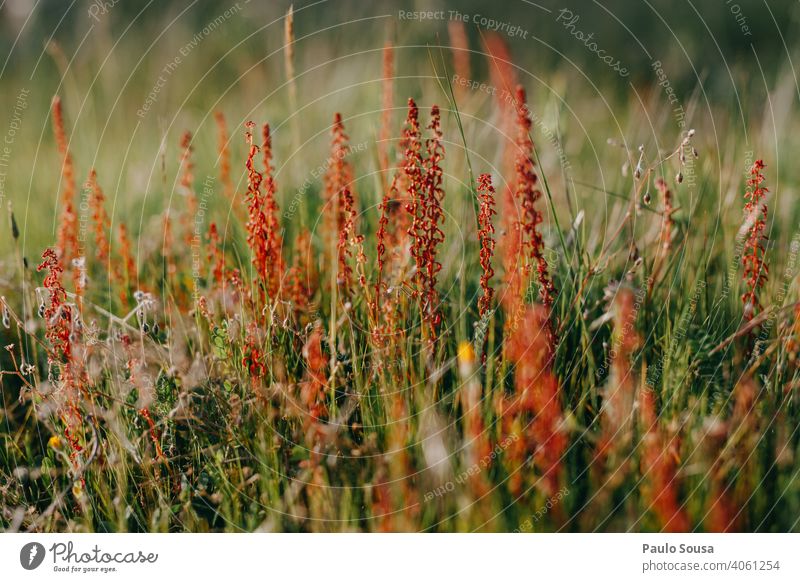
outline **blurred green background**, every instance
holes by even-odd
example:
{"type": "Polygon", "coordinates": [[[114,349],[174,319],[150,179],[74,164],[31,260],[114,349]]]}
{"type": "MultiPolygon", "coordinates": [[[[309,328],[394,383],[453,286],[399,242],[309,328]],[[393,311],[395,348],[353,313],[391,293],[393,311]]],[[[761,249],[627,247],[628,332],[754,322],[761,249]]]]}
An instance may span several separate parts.
{"type": "MultiPolygon", "coordinates": [[[[281,202],[285,205],[326,155],[330,117],[341,110],[354,143],[375,142],[381,107],[381,50],[387,40],[396,46],[394,126],[399,134],[406,96],[420,97],[424,105],[448,100],[437,77],[453,73],[447,22],[451,9],[518,27],[526,37],[497,33],[507,44],[519,78],[530,92],[533,110],[558,137],[581,180],[610,187],[623,158],[606,144],[607,139],[671,148],[681,129],[671,120],[673,107],[651,65],[657,59],[689,123],[704,129],[707,148],[717,155],[716,174],[726,164],[744,168],[746,152],[757,149],[767,158],[791,144],[797,86],[793,71],[800,4],[794,1],[725,1],[659,0],[556,3],[548,0],[373,2],[338,0],[294,3],[294,55],[299,99],[293,122],[284,63],[284,16],[291,2],[221,1],[170,2],[7,0],[0,9],[0,133],[14,130],[1,202],[13,201],[25,236],[25,252],[37,250],[53,236],[57,213],[58,167],[48,114],[51,97],[58,92],[64,99],[66,120],[80,182],[94,165],[110,200],[113,220],[127,219],[136,234],[168,204],[176,177],[179,135],[185,128],[195,133],[198,184],[216,172],[214,110],[225,111],[234,145],[233,160],[237,179],[243,178],[241,136],[245,120],[270,121],[275,135],[281,202]],[[585,33],[631,72],[624,78],[614,73],[575,34],[585,33]],[[400,11],[442,11],[446,17],[419,21],[400,17],[400,11]],[[579,18],[570,29],[558,17],[565,8],[579,18]],[[755,129],[767,118],[776,131],[755,129]]],[[[498,137],[492,100],[473,93],[464,107],[469,145],[489,164],[498,164],[498,137]]],[[[482,82],[490,78],[483,43],[491,30],[468,22],[471,75],[482,82]]],[[[356,152],[354,156],[366,175],[377,167],[374,152],[356,152]]],[[[558,155],[542,147],[545,167],[558,175],[558,155]]]]}

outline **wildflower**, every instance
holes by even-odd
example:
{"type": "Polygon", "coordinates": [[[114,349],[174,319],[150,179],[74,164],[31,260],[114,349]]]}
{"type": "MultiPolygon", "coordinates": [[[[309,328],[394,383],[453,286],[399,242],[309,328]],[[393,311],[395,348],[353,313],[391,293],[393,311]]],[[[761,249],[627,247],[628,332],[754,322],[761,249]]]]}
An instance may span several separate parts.
{"type": "Polygon", "coordinates": [[[218,135],[218,157],[220,168],[220,182],[222,183],[225,195],[231,201],[234,195],[233,185],[230,173],[231,166],[230,161],[229,140],[226,122],[224,114],[220,111],[215,111],[215,120],[217,125],[218,135]]]}
{"type": "Polygon", "coordinates": [[[382,91],[382,110],[380,131],[379,138],[379,158],[381,173],[389,172],[389,142],[391,135],[391,123],[393,104],[394,59],[394,50],[392,45],[387,42],[383,49],[383,68],[382,91]]]}
{"type": "Polygon", "coordinates": [[[184,240],[187,246],[191,247],[194,239],[194,233],[193,222],[198,210],[198,199],[193,187],[194,180],[192,155],[193,149],[191,144],[192,140],[192,135],[190,131],[185,131],[182,136],[180,145],[181,149],[180,167],[181,169],[180,188],[180,192],[186,199],[186,212],[181,214],[183,224],[184,236],[184,240]]]}
{"type": "Polygon", "coordinates": [[[178,272],[178,268],[175,259],[175,248],[172,221],[168,210],[163,217],[163,242],[161,251],[166,267],[166,280],[168,284],[173,281],[178,272]]]}
{"type": "MultiPolygon", "coordinates": [[[[248,182],[247,203],[248,207],[247,242],[252,254],[251,260],[259,280],[266,285],[267,279],[267,273],[270,267],[268,260],[269,254],[266,234],[266,218],[263,208],[263,199],[261,191],[263,176],[257,169],[255,165],[255,157],[258,152],[258,147],[253,142],[252,130],[256,127],[251,120],[246,125],[245,139],[249,149],[246,165],[248,176],[248,182]]],[[[261,286],[262,299],[267,290],[261,286]]]]}
{"type": "Polygon", "coordinates": [[[441,320],[438,292],[436,288],[437,276],[442,267],[437,258],[438,247],[444,240],[444,234],[440,227],[444,218],[441,203],[444,193],[442,186],[443,171],[440,165],[444,155],[439,108],[434,105],[431,110],[431,121],[428,127],[433,135],[425,141],[427,156],[423,159],[421,152],[421,140],[418,122],[418,110],[413,100],[409,98],[409,109],[407,125],[404,135],[405,155],[404,170],[411,200],[407,207],[412,221],[409,231],[412,241],[412,255],[415,259],[417,287],[414,294],[421,300],[422,317],[432,338],[441,320]]]}
{"type": "Polygon", "coordinates": [[[341,114],[335,113],[331,132],[332,136],[331,152],[325,177],[327,219],[327,228],[330,235],[334,237],[335,246],[337,253],[336,259],[338,270],[337,284],[347,291],[351,288],[351,276],[352,270],[347,264],[347,256],[345,252],[347,245],[342,243],[349,238],[345,231],[349,228],[351,213],[355,211],[356,202],[354,193],[352,189],[353,179],[353,170],[346,158],[348,151],[348,137],[344,130],[341,114]]]}
{"type": "Polygon", "coordinates": [[[479,298],[478,307],[479,314],[482,318],[491,307],[494,290],[489,283],[494,274],[491,263],[495,247],[494,233],[495,229],[492,223],[492,217],[496,214],[495,207],[495,191],[489,174],[481,174],[478,179],[478,188],[480,203],[480,207],[478,219],[479,229],[478,235],[480,246],[480,262],[482,269],[480,284],[484,294],[479,298]]]}
{"type": "Polygon", "coordinates": [[[132,285],[138,281],[138,275],[132,253],[132,245],[129,237],[127,228],[123,222],[119,225],[120,261],[117,265],[116,276],[121,283],[120,298],[124,305],[128,305],[128,294],[132,285]]]}
{"type": "MultiPolygon", "coordinates": [[[[455,74],[461,79],[471,79],[470,66],[470,55],[468,39],[465,26],[463,21],[459,19],[448,21],[448,32],[453,60],[453,66],[455,74]]],[[[459,83],[456,85],[457,89],[462,95],[466,91],[466,87],[459,83]]]]}
{"type": "Polygon", "coordinates": [[[471,342],[467,341],[463,341],[458,344],[457,353],[457,359],[460,375],[464,378],[468,378],[474,371],[474,366],[476,361],[475,352],[471,342]]]}
{"type": "MultiPolygon", "coordinates": [[[[525,312],[522,325],[517,328],[509,339],[509,357],[516,365],[514,376],[515,391],[512,403],[506,412],[513,419],[515,414],[528,413],[532,416],[529,435],[523,435],[522,441],[533,454],[534,463],[540,469],[542,477],[538,484],[546,495],[551,496],[558,490],[561,477],[561,459],[568,445],[567,435],[563,432],[563,415],[560,399],[560,388],[558,380],[552,371],[547,328],[548,314],[544,306],[530,306],[525,312]]],[[[522,462],[522,458],[515,461],[522,462]]]]}
{"type": "Polygon", "coordinates": [[[155,448],[157,458],[161,459],[165,459],[157,432],[155,424],[147,408],[143,408],[138,411],[145,419],[148,425],[148,430],[150,438],[155,448]]]}
{"type": "Polygon", "coordinates": [[[742,259],[744,270],[743,274],[746,290],[742,295],[742,300],[745,306],[744,313],[746,319],[751,320],[761,307],[757,294],[759,289],[763,286],[768,276],[768,267],[765,260],[766,252],[763,242],[767,240],[765,233],[767,214],[768,209],[764,199],[769,190],[762,185],[764,178],[762,171],[765,167],[763,161],[759,159],[752,166],[747,184],[745,211],[752,222],[744,248],[742,259]]]}
{"type": "Polygon", "coordinates": [[[390,203],[391,188],[396,189],[397,176],[394,176],[390,190],[387,190],[379,206],[380,214],[376,236],[376,254],[377,272],[375,288],[375,296],[377,302],[384,287],[383,276],[385,265],[387,226],[389,222],[388,213],[388,208],[390,203]]]}
{"type": "Polygon", "coordinates": [[[55,95],[52,102],[52,113],[54,133],[57,146],[61,159],[61,177],[63,184],[63,189],[61,197],[63,207],[59,224],[56,251],[61,260],[66,262],[71,260],[78,247],[78,222],[74,202],[76,188],[75,183],[73,162],[68,146],[68,140],[65,131],[61,98],[55,95]]]}
{"type": "Polygon", "coordinates": [[[266,240],[266,248],[268,269],[265,280],[269,297],[274,300],[278,298],[284,269],[282,254],[282,239],[280,231],[279,210],[276,199],[276,186],[273,175],[274,169],[272,165],[272,142],[269,123],[263,125],[263,138],[262,151],[264,167],[263,181],[264,191],[262,211],[264,215],[263,226],[265,230],[263,235],[266,240]]]}
{"type": "Polygon", "coordinates": [[[210,281],[214,287],[221,290],[223,284],[224,270],[225,266],[223,253],[220,244],[220,239],[216,223],[212,221],[209,226],[209,232],[208,236],[209,240],[208,261],[211,266],[211,276],[210,281]]]}
{"type": "Polygon", "coordinates": [[[49,343],[52,351],[48,353],[48,362],[53,363],[64,363],[68,367],[72,357],[72,346],[70,338],[72,323],[72,307],[66,304],[67,295],[62,283],[63,269],[57,253],[53,248],[47,248],[42,255],[43,262],[37,267],[37,271],[48,271],[43,284],[49,299],[49,304],[45,306],[42,314],[46,323],[46,329],[45,336],[49,343]]]}
{"type": "Polygon", "coordinates": [[[258,328],[254,321],[248,327],[243,351],[242,364],[254,380],[265,376],[266,372],[266,366],[263,361],[263,354],[258,341],[258,328]]]}
{"type": "Polygon", "coordinates": [[[675,460],[677,445],[676,439],[667,441],[661,433],[655,408],[655,395],[651,389],[643,389],[640,393],[639,411],[641,424],[643,449],[641,459],[641,470],[648,484],[647,498],[652,509],[658,518],[664,531],[675,532],[685,532],[690,530],[689,519],[678,498],[678,493],[676,489],[677,471],[675,460]]]}
{"type": "Polygon", "coordinates": [[[408,249],[406,243],[410,229],[410,216],[400,197],[399,187],[404,174],[396,173],[379,207],[381,213],[376,235],[377,241],[377,274],[372,305],[374,321],[373,338],[381,344],[387,335],[393,335],[397,330],[398,318],[397,293],[390,292],[392,285],[404,285],[402,270],[408,256],[408,249]]]}
{"type": "Polygon", "coordinates": [[[296,313],[301,314],[307,313],[318,283],[316,270],[314,264],[311,243],[311,234],[307,229],[303,229],[296,237],[294,247],[294,262],[290,271],[289,282],[289,298],[296,313]]]}
{"type": "MultiPolygon", "coordinates": [[[[508,45],[501,35],[494,33],[481,35],[484,52],[488,57],[488,63],[491,85],[496,88],[494,92],[496,109],[500,120],[496,123],[500,136],[512,136],[515,122],[516,108],[514,90],[518,83],[517,70],[514,66],[508,45]]],[[[515,169],[515,148],[511,140],[505,139],[502,144],[502,176],[513,176],[515,169]]],[[[503,214],[511,219],[514,207],[513,198],[506,201],[510,203],[502,208],[503,214]]]]}
{"type": "Polygon", "coordinates": [[[52,435],[48,441],[48,446],[52,448],[56,449],[60,448],[62,443],[60,437],[56,435],[52,435]]]}
{"type": "Polygon", "coordinates": [[[302,354],[306,361],[308,380],[302,383],[301,392],[301,400],[308,409],[311,420],[323,419],[327,414],[327,409],[324,400],[324,394],[327,389],[328,380],[326,375],[327,363],[322,344],[323,336],[320,327],[314,327],[303,347],[302,354]]]}
{"type": "MultiPolygon", "coordinates": [[[[355,229],[356,212],[352,195],[349,188],[345,187],[341,193],[342,212],[344,219],[339,235],[339,239],[337,244],[339,269],[337,282],[345,292],[349,292],[353,271],[349,261],[352,255],[352,247],[359,247],[363,241],[363,235],[356,234],[355,229]]],[[[359,275],[359,282],[363,287],[366,282],[363,270],[359,275]]],[[[364,258],[360,255],[356,259],[363,265],[364,258]]]]}
{"type": "Polygon", "coordinates": [[[108,232],[110,228],[110,222],[104,206],[105,202],[105,197],[101,188],[97,181],[97,173],[93,167],[90,171],[86,186],[90,193],[90,197],[89,204],[92,211],[92,216],[94,228],[95,242],[95,256],[98,262],[103,263],[107,262],[110,256],[110,248],[108,236],[108,232]]]}
{"type": "Polygon", "coordinates": [[[431,109],[431,121],[428,127],[432,133],[432,137],[426,140],[427,156],[425,162],[425,174],[423,184],[424,200],[423,204],[425,231],[425,247],[424,256],[426,273],[425,274],[425,302],[427,315],[433,327],[437,327],[441,320],[441,314],[439,310],[439,296],[436,287],[438,274],[442,268],[441,263],[437,260],[438,248],[444,241],[444,234],[440,227],[444,219],[441,203],[444,196],[444,191],[442,187],[443,173],[441,162],[444,156],[444,151],[440,121],[440,114],[438,106],[434,105],[431,109]]]}
{"type": "Polygon", "coordinates": [[[634,352],[639,343],[639,337],[634,328],[638,312],[637,298],[633,291],[626,287],[619,287],[614,295],[613,312],[614,324],[611,351],[610,373],[604,392],[603,414],[601,420],[602,431],[599,448],[600,457],[611,451],[621,451],[629,443],[631,436],[631,427],[636,386],[632,366],[634,352]]]}
{"type": "Polygon", "coordinates": [[[541,300],[546,309],[552,311],[556,291],[549,273],[549,268],[544,255],[544,242],[538,226],[542,221],[542,216],[536,206],[542,194],[537,185],[538,179],[534,166],[534,147],[530,134],[532,124],[529,110],[526,103],[526,95],[523,86],[518,86],[516,92],[517,114],[517,154],[515,163],[516,173],[516,196],[521,208],[521,216],[519,225],[522,248],[535,263],[541,300]]]}

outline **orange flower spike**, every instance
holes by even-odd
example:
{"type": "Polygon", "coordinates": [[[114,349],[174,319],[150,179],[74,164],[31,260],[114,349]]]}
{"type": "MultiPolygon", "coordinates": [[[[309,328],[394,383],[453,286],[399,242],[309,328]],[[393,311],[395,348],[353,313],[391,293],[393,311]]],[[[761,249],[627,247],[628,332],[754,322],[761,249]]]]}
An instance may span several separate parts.
{"type": "Polygon", "coordinates": [[[74,202],[76,187],[75,182],[73,161],[68,146],[68,140],[66,134],[61,99],[56,95],[52,102],[52,114],[54,134],[58,151],[61,158],[61,170],[62,192],[61,198],[62,210],[57,239],[56,251],[63,262],[67,264],[71,259],[75,258],[78,247],[78,221],[74,202]]]}
{"type": "Polygon", "coordinates": [[[263,208],[264,220],[263,225],[266,244],[267,262],[266,284],[269,297],[274,300],[279,296],[283,275],[284,267],[282,255],[282,240],[279,216],[279,209],[276,199],[276,186],[273,175],[274,171],[272,164],[273,153],[272,146],[272,141],[269,124],[263,124],[263,139],[262,150],[264,166],[263,185],[264,185],[263,208]]]}
{"type": "Polygon", "coordinates": [[[86,187],[89,191],[90,198],[89,203],[92,213],[92,218],[94,227],[95,243],[95,255],[99,263],[103,263],[107,262],[110,256],[110,247],[108,235],[108,231],[110,227],[110,222],[104,206],[105,202],[105,196],[97,180],[96,170],[92,167],[87,182],[86,187]]]}
{"type": "Polygon", "coordinates": [[[220,180],[223,186],[224,192],[228,199],[233,199],[234,192],[233,185],[230,173],[231,169],[228,131],[224,114],[220,111],[216,111],[215,116],[218,132],[218,153],[220,168],[220,180]]]}
{"type": "Polygon", "coordinates": [[[746,319],[751,320],[760,309],[761,305],[758,296],[758,291],[766,282],[768,275],[768,267],[766,263],[766,250],[764,244],[767,239],[765,233],[768,208],[764,199],[769,190],[762,185],[764,178],[762,170],[766,167],[761,159],[755,161],[750,171],[750,177],[747,182],[745,211],[752,222],[749,231],[742,257],[744,272],[743,276],[746,288],[742,296],[742,300],[745,306],[744,313],[746,319]]]}
{"type": "MultiPolygon", "coordinates": [[[[534,146],[530,133],[532,126],[530,111],[526,103],[526,93],[521,85],[516,88],[517,122],[517,153],[515,161],[516,179],[516,196],[521,207],[520,232],[522,248],[526,250],[528,256],[536,266],[536,270],[540,297],[543,304],[551,313],[557,293],[549,272],[549,267],[544,254],[544,241],[538,227],[544,218],[536,206],[543,193],[538,189],[538,177],[535,171],[534,154],[534,146]]],[[[548,324],[551,336],[551,347],[555,345],[557,338],[553,337],[552,322],[548,324]]]]}
{"type": "Polygon", "coordinates": [[[478,179],[478,188],[480,203],[478,222],[480,228],[478,235],[480,246],[480,262],[482,269],[480,283],[483,294],[479,299],[478,306],[479,315],[483,317],[490,309],[495,290],[491,287],[491,278],[495,275],[491,264],[495,247],[494,233],[495,229],[492,223],[492,217],[496,214],[495,205],[495,191],[489,174],[481,174],[478,179]]]}

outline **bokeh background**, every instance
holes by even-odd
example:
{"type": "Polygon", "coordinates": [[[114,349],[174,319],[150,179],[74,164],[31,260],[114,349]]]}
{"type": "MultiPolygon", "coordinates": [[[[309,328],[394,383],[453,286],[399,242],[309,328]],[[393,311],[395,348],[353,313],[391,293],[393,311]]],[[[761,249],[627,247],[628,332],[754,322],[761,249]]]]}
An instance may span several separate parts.
{"type": "MultiPolygon", "coordinates": [[[[797,2],[752,0],[709,2],[659,0],[558,3],[553,1],[367,2],[340,0],[294,3],[295,29],[294,55],[298,90],[296,109],[292,109],[284,64],[284,17],[290,2],[170,2],[6,0],[0,9],[0,129],[14,129],[2,199],[14,202],[27,237],[39,247],[54,232],[58,165],[48,123],[48,109],[52,95],[62,95],[79,177],[95,165],[117,213],[145,217],[161,210],[177,170],[177,142],[184,128],[195,133],[198,159],[214,163],[213,110],[224,111],[237,139],[246,120],[269,121],[274,129],[283,197],[304,183],[309,159],[324,161],[330,115],[339,110],[347,117],[355,142],[374,141],[380,112],[381,50],[387,40],[396,46],[395,92],[398,133],[406,97],[425,95],[425,104],[447,101],[439,80],[453,73],[447,22],[451,10],[486,17],[522,29],[526,38],[500,33],[523,82],[535,98],[532,108],[553,130],[557,125],[565,156],[582,160],[580,181],[614,185],[608,168],[618,169],[622,158],[604,143],[609,138],[632,144],[672,143],[681,128],[668,120],[671,105],[651,64],[657,59],[689,121],[711,133],[711,147],[728,152],[745,165],[744,152],[735,152],[721,140],[743,141],[743,151],[775,146],[791,138],[796,87],[793,65],[800,7],[797,2]],[[580,17],[572,30],[591,34],[600,47],[620,61],[630,73],[625,79],[608,68],[557,19],[564,8],[580,17]],[[753,144],[746,128],[767,115],[776,132],[766,144],[753,144]],[[444,19],[417,21],[399,17],[400,11],[443,11],[444,19]],[[163,85],[143,116],[137,115],[159,83],[163,85]],[[21,119],[14,121],[20,93],[25,95],[21,119]]],[[[481,128],[468,124],[469,146],[484,151],[489,161],[498,150],[492,99],[472,90],[473,101],[463,108],[488,123],[481,128]]],[[[491,32],[485,26],[467,24],[472,76],[483,83],[491,77],[484,44],[491,32]]],[[[542,156],[558,179],[558,157],[542,147],[542,156]]]]}

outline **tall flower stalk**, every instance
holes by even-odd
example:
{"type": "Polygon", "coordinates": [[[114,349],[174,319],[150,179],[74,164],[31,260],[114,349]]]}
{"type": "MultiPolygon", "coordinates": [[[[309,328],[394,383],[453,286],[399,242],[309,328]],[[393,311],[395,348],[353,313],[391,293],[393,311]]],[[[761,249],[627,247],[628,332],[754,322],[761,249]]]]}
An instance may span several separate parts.
{"type": "Polygon", "coordinates": [[[109,218],[105,209],[105,197],[101,188],[97,180],[97,173],[93,167],[90,171],[86,186],[89,191],[90,198],[89,203],[92,213],[94,233],[95,251],[95,257],[99,263],[104,264],[107,262],[110,256],[110,247],[108,233],[110,226],[109,218]]]}
{"type": "Polygon", "coordinates": [[[517,120],[517,153],[515,161],[516,179],[516,197],[521,209],[520,227],[522,238],[522,247],[535,266],[539,287],[539,294],[542,303],[548,310],[552,310],[556,292],[544,254],[544,241],[539,229],[543,216],[536,206],[542,195],[538,187],[538,177],[535,171],[534,152],[534,145],[530,134],[532,126],[531,116],[526,101],[526,93],[521,85],[516,88],[517,120]]]}
{"type": "Polygon", "coordinates": [[[53,129],[58,151],[61,158],[61,180],[62,184],[61,203],[62,207],[57,239],[56,251],[63,264],[68,264],[76,255],[78,247],[78,220],[75,208],[75,196],[76,188],[73,161],[69,150],[65,127],[61,100],[59,96],[54,96],[52,103],[52,111],[53,129]]]}
{"type": "Polygon", "coordinates": [[[766,180],[761,171],[766,167],[761,159],[755,161],[750,171],[750,177],[747,182],[745,212],[751,222],[742,258],[744,269],[743,275],[746,289],[742,296],[745,318],[751,320],[761,307],[758,295],[759,290],[767,280],[768,274],[768,267],[765,260],[766,254],[764,244],[767,239],[765,232],[768,209],[764,199],[769,190],[761,184],[766,180]]]}
{"type": "Polygon", "coordinates": [[[496,214],[495,205],[495,191],[489,174],[481,174],[478,179],[479,204],[479,214],[478,218],[479,230],[478,235],[480,247],[480,261],[482,272],[480,283],[482,294],[478,302],[478,311],[481,318],[490,310],[495,289],[491,286],[491,280],[494,274],[492,266],[492,260],[495,247],[494,233],[496,232],[491,218],[496,214]]]}
{"type": "Polygon", "coordinates": [[[264,123],[262,149],[264,168],[263,183],[264,187],[263,208],[264,219],[263,224],[265,229],[264,236],[266,240],[268,267],[266,278],[267,291],[270,298],[274,301],[279,296],[282,284],[282,279],[284,271],[284,263],[282,255],[282,244],[283,244],[279,219],[279,209],[276,198],[276,186],[274,178],[272,139],[269,125],[264,123]]]}
{"type": "Polygon", "coordinates": [[[442,266],[437,257],[439,247],[444,241],[444,234],[441,228],[444,217],[441,204],[445,193],[442,187],[443,173],[441,165],[444,155],[439,107],[434,105],[431,110],[431,121],[428,127],[432,136],[425,140],[426,155],[423,159],[421,151],[422,144],[418,120],[418,110],[413,100],[409,98],[409,109],[407,125],[404,135],[405,151],[404,173],[407,181],[410,199],[407,209],[412,218],[409,234],[412,238],[412,254],[415,261],[417,286],[415,293],[420,302],[421,315],[425,326],[424,332],[433,338],[442,319],[437,288],[437,279],[442,266]]]}
{"type": "Polygon", "coordinates": [[[280,249],[281,241],[277,228],[277,207],[274,200],[275,188],[272,177],[271,156],[271,143],[268,125],[264,130],[264,160],[266,174],[262,174],[256,167],[255,157],[260,148],[253,142],[253,130],[256,125],[252,122],[247,122],[245,137],[249,149],[246,164],[248,179],[247,204],[248,208],[247,241],[250,250],[262,301],[269,297],[272,301],[277,298],[282,273],[280,249]],[[266,192],[262,194],[262,183],[264,183],[266,192]]]}
{"type": "Polygon", "coordinates": [[[226,121],[224,114],[220,111],[216,111],[214,115],[217,126],[218,136],[218,160],[220,171],[220,182],[222,183],[225,196],[232,201],[234,194],[234,190],[230,172],[231,171],[230,152],[228,144],[229,139],[226,121]]]}
{"type": "Polygon", "coordinates": [[[344,292],[349,292],[352,286],[352,270],[347,261],[348,254],[347,233],[351,219],[350,212],[356,208],[356,199],[353,190],[353,170],[347,159],[349,138],[345,131],[341,114],[336,112],[331,131],[332,136],[330,157],[328,161],[328,167],[325,175],[326,197],[326,227],[333,240],[336,251],[335,259],[338,267],[337,284],[344,292]]]}

